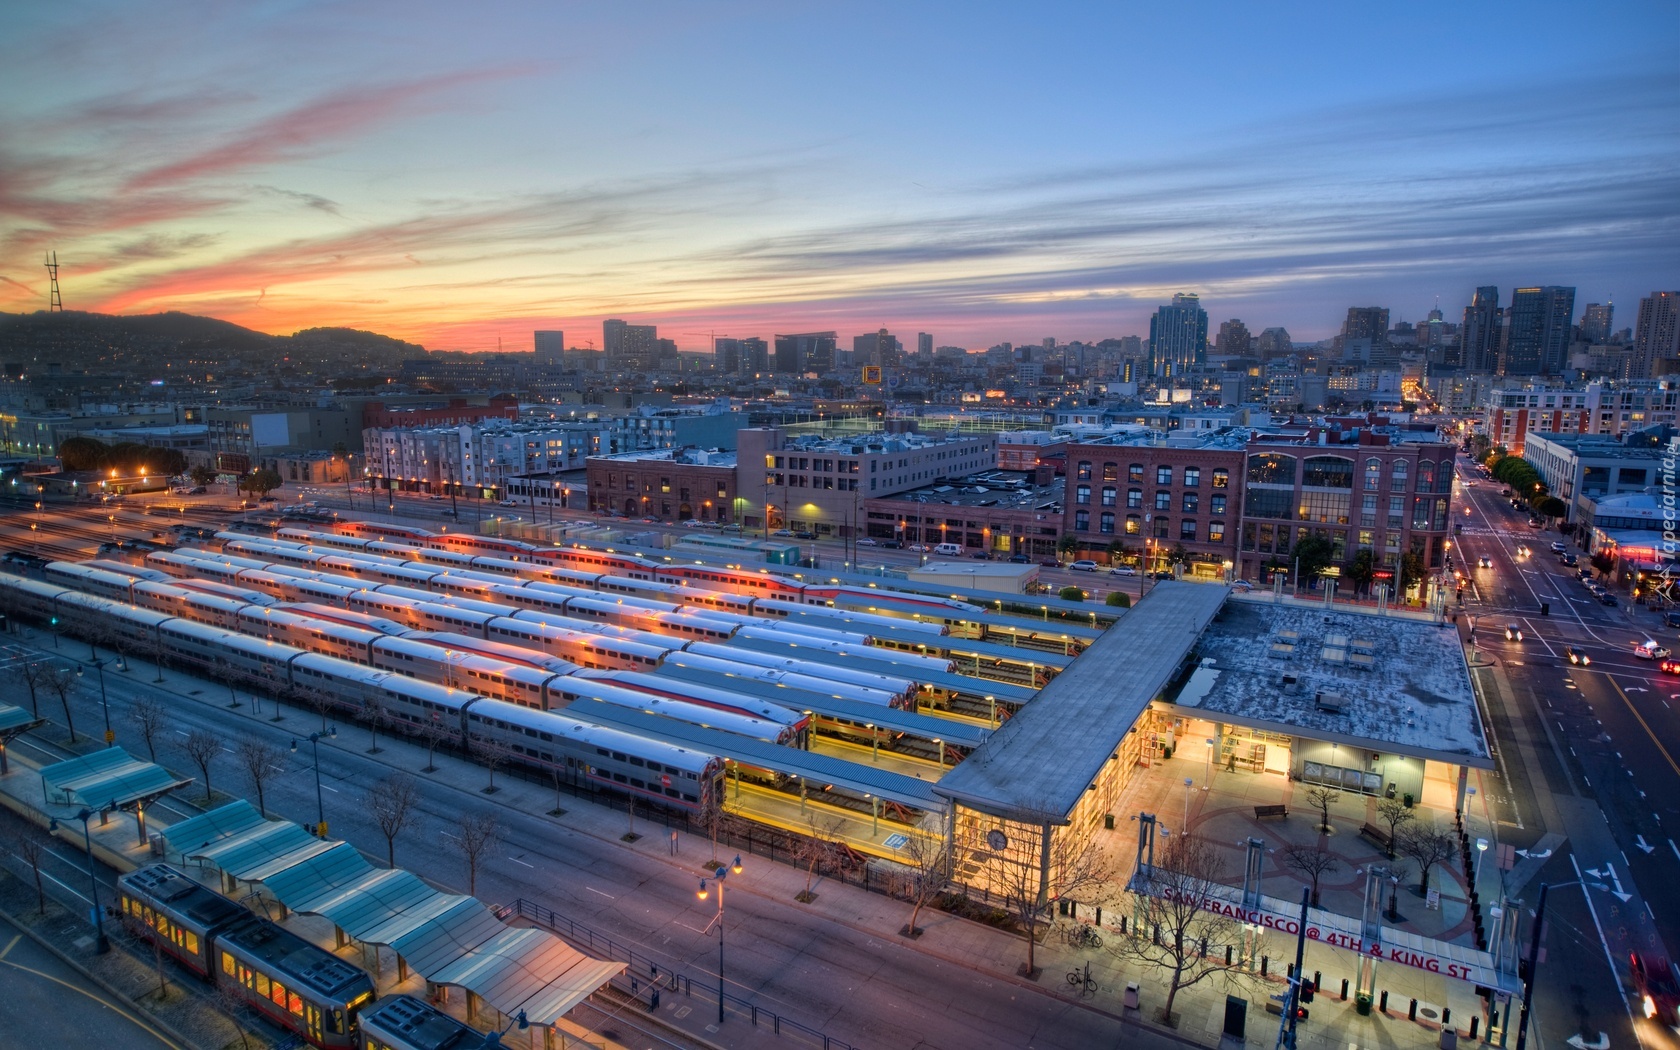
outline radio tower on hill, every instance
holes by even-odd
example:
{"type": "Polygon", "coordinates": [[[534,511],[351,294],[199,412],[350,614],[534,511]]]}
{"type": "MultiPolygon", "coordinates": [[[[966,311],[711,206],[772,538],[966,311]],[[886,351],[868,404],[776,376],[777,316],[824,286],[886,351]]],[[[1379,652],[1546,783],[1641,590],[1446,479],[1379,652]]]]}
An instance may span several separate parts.
{"type": "Polygon", "coordinates": [[[49,275],[49,312],[55,311],[60,312],[64,310],[58,279],[58,266],[56,258],[56,250],[44,255],[44,263],[49,275]]]}

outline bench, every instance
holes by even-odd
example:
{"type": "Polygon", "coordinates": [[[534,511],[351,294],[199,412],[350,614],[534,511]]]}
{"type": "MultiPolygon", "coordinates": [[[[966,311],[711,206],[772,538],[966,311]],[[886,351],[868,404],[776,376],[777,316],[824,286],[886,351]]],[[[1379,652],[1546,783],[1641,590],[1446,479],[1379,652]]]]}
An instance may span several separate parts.
{"type": "Polygon", "coordinates": [[[1392,851],[1392,836],[1387,832],[1369,823],[1364,823],[1358,833],[1380,847],[1387,853],[1392,851]]]}
{"type": "Polygon", "coordinates": [[[1258,805],[1253,807],[1256,819],[1277,818],[1287,819],[1288,811],[1285,805],[1278,804],[1274,805],[1258,805]]]}

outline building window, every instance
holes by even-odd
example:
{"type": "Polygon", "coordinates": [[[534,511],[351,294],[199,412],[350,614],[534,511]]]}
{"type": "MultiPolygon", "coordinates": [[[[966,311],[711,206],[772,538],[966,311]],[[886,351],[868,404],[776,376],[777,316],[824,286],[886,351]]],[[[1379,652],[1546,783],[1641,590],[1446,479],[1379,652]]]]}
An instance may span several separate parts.
{"type": "Polygon", "coordinates": [[[1392,465],[1391,486],[1395,491],[1405,491],[1408,486],[1408,463],[1404,460],[1395,460],[1392,465]]]}
{"type": "Polygon", "coordinates": [[[1125,522],[1125,534],[1135,536],[1141,534],[1141,520],[1138,515],[1128,515],[1125,522]]]}
{"type": "Polygon", "coordinates": [[[1103,506],[1111,507],[1116,505],[1117,499],[1117,490],[1111,486],[1105,486],[1101,492],[1101,502],[1103,506]]]}
{"type": "Polygon", "coordinates": [[[1180,529],[1179,538],[1182,540],[1195,541],[1197,534],[1197,523],[1193,520],[1183,520],[1180,524],[1180,529]]]}
{"type": "Polygon", "coordinates": [[[1353,485],[1353,461],[1340,457],[1320,456],[1309,458],[1305,461],[1302,482],[1303,487],[1327,488],[1352,490],[1353,485]]]}
{"type": "Polygon", "coordinates": [[[1381,462],[1379,458],[1370,458],[1365,461],[1364,472],[1364,488],[1368,491],[1376,491],[1380,486],[1381,462]]]}
{"type": "Polygon", "coordinates": [[[1368,549],[1372,547],[1373,543],[1373,532],[1366,529],[1361,529],[1357,534],[1357,540],[1358,546],[1362,549],[1368,549]]]}
{"type": "Polygon", "coordinates": [[[1154,528],[1153,531],[1154,537],[1158,539],[1164,539],[1168,538],[1168,530],[1169,520],[1163,517],[1154,520],[1153,524],[1154,528]]]}
{"type": "Polygon", "coordinates": [[[1142,464],[1138,463],[1133,463],[1128,466],[1128,481],[1135,484],[1141,483],[1144,475],[1144,469],[1142,464]]]}
{"type": "Polygon", "coordinates": [[[1216,489],[1222,489],[1228,487],[1229,472],[1223,468],[1213,470],[1212,481],[1212,487],[1216,489]]]}
{"type": "Polygon", "coordinates": [[[1171,507],[1171,492],[1167,490],[1156,491],[1154,505],[1156,511],[1168,511],[1171,507]]]}
{"type": "Polygon", "coordinates": [[[1140,489],[1133,488],[1128,490],[1126,507],[1134,509],[1142,508],[1142,494],[1140,489]]]}
{"type": "Polygon", "coordinates": [[[1084,532],[1089,530],[1089,512],[1084,510],[1076,511],[1074,525],[1076,531],[1084,532]]]}
{"type": "Polygon", "coordinates": [[[1210,497],[1210,512],[1217,515],[1223,515],[1226,510],[1226,502],[1227,496],[1217,494],[1210,497]]]}
{"type": "Polygon", "coordinates": [[[1292,456],[1270,453],[1248,456],[1248,483],[1255,484],[1284,485],[1293,487],[1295,479],[1296,458],[1292,456]]]}
{"type": "Polygon", "coordinates": [[[1364,495],[1362,499],[1361,516],[1360,526],[1371,527],[1376,524],[1377,503],[1378,497],[1374,495],[1364,495]]]}
{"type": "Polygon", "coordinates": [[[1392,529],[1400,529],[1403,525],[1405,497],[1400,496],[1392,496],[1389,500],[1387,519],[1387,528],[1392,529]]]}
{"type": "Polygon", "coordinates": [[[1183,482],[1184,486],[1193,488],[1199,486],[1200,468],[1196,467],[1186,467],[1184,470],[1183,482]]]}
{"type": "Polygon", "coordinates": [[[1435,467],[1433,462],[1420,462],[1418,474],[1418,492],[1427,493],[1433,488],[1435,467]]]}
{"type": "Polygon", "coordinates": [[[1102,534],[1109,535],[1114,534],[1115,526],[1115,515],[1111,512],[1104,511],[1099,517],[1099,530],[1102,534]]]}
{"type": "Polygon", "coordinates": [[[1107,462],[1103,464],[1102,475],[1102,480],[1110,482],[1118,480],[1118,464],[1113,462],[1107,462]]]}
{"type": "Polygon", "coordinates": [[[1156,471],[1156,484],[1164,486],[1172,484],[1172,468],[1169,466],[1157,466],[1156,471]]]}
{"type": "Polygon", "coordinates": [[[1209,524],[1208,538],[1210,542],[1219,543],[1224,541],[1225,523],[1216,521],[1209,524]]]}
{"type": "Polygon", "coordinates": [[[1086,481],[1091,480],[1092,472],[1092,463],[1089,461],[1080,461],[1077,465],[1077,480],[1086,481]]]}
{"type": "Polygon", "coordinates": [[[1086,505],[1090,504],[1091,488],[1088,484],[1083,484],[1076,487],[1076,504],[1082,505],[1086,505]]]}
{"type": "Polygon", "coordinates": [[[1182,500],[1182,512],[1189,514],[1193,514],[1198,512],[1199,495],[1195,493],[1184,493],[1182,500]]]}

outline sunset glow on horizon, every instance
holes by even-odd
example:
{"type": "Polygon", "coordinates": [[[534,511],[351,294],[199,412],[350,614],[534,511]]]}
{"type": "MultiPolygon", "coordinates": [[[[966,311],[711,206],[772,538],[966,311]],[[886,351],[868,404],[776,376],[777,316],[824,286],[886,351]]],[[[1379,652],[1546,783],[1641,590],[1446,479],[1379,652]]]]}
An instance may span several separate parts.
{"type": "Polygon", "coordinates": [[[0,53],[0,311],[46,308],[45,251],[57,252],[66,309],[118,313],[187,310],[277,334],[323,325],[367,329],[441,349],[530,349],[532,329],[564,329],[569,345],[598,344],[605,316],[656,324],[684,350],[708,349],[711,334],[768,337],[777,331],[928,331],[949,345],[1147,334],[1147,314],[1177,291],[1197,291],[1211,314],[1314,339],[1335,332],[1348,306],[1378,303],[1413,321],[1438,303],[1453,321],[1477,284],[1574,284],[1578,302],[1625,302],[1680,283],[1680,95],[1671,52],[1680,21],[1673,4],[1406,5],[1405,10],[1223,5],[1191,15],[1153,6],[637,5],[93,5],[16,9],[0,53]],[[1468,62],[1465,37],[1488,40],[1468,62]]]}

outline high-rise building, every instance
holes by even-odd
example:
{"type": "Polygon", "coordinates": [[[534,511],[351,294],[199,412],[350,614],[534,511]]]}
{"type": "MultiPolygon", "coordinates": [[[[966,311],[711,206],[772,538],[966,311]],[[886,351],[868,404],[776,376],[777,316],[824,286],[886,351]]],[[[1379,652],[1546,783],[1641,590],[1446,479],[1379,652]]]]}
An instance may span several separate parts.
{"type": "Polygon", "coordinates": [[[828,372],[833,370],[837,336],[834,331],[796,334],[779,334],[774,336],[774,372],[781,373],[828,372]]]}
{"type": "Polygon", "coordinates": [[[714,337],[713,353],[714,357],[714,372],[722,374],[735,375],[741,372],[740,339],[726,337],[714,337]]]}
{"type": "Polygon", "coordinates": [[[607,366],[611,370],[632,372],[654,370],[658,367],[659,345],[656,325],[631,325],[619,319],[608,319],[603,322],[603,345],[607,366]]]}
{"type": "Polygon", "coordinates": [[[1245,355],[1249,352],[1250,332],[1240,319],[1230,319],[1221,324],[1216,340],[1216,347],[1221,353],[1229,355],[1245,355]]]}
{"type": "Polygon", "coordinates": [[[739,340],[740,362],[741,371],[749,375],[770,372],[768,345],[762,338],[752,337],[739,340]]]}
{"type": "Polygon", "coordinates": [[[1367,339],[1374,343],[1387,340],[1389,329],[1389,309],[1376,307],[1349,307],[1341,335],[1347,340],[1367,339]]]}
{"type": "Polygon", "coordinates": [[[1581,340],[1590,344],[1604,344],[1608,342],[1612,329],[1613,303],[1588,303],[1584,309],[1580,326],[1581,340]]]}
{"type": "Polygon", "coordinates": [[[934,341],[931,333],[919,332],[917,336],[917,348],[916,355],[918,360],[924,361],[931,360],[934,352],[934,341]]]}
{"type": "Polygon", "coordinates": [[[1500,356],[1500,374],[1508,376],[1558,374],[1565,366],[1573,318],[1574,288],[1558,286],[1516,288],[1507,315],[1507,323],[1500,356]]]}
{"type": "Polygon", "coordinates": [[[1258,354],[1263,361],[1285,356],[1293,352],[1292,340],[1285,327],[1272,327],[1264,330],[1258,338],[1258,354]]]}
{"type": "Polygon", "coordinates": [[[1654,292],[1640,301],[1634,339],[1633,378],[1645,378],[1665,373],[1674,366],[1670,363],[1676,358],[1680,358],[1680,291],[1654,292]]]}
{"type": "Polygon", "coordinates": [[[1180,293],[1174,295],[1171,304],[1158,307],[1150,321],[1150,375],[1156,378],[1176,378],[1205,364],[1209,315],[1200,307],[1198,294],[1180,293]]]}
{"type": "Polygon", "coordinates": [[[1476,290],[1472,303],[1465,308],[1460,336],[1460,355],[1462,366],[1466,371],[1478,373],[1491,373],[1497,368],[1501,314],[1498,302],[1499,294],[1496,286],[1480,286],[1476,290]]]}
{"type": "Polygon", "coordinates": [[[540,368],[559,370],[563,366],[564,356],[564,333],[560,331],[539,331],[534,331],[534,345],[536,357],[536,365],[540,368]]]}
{"type": "Polygon", "coordinates": [[[854,363],[859,366],[868,365],[893,366],[897,364],[901,344],[887,329],[883,328],[876,332],[854,337],[853,342],[854,363]]]}

